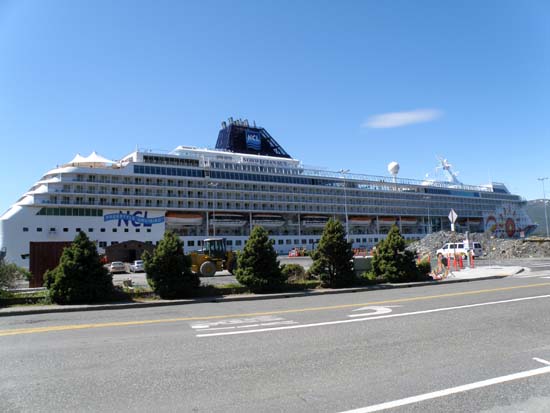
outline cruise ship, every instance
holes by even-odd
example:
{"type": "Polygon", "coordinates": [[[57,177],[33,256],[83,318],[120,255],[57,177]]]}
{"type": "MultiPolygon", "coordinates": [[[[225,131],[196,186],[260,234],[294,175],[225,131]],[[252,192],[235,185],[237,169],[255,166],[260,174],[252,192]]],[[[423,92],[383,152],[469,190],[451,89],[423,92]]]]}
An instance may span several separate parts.
{"type": "Polygon", "coordinates": [[[49,171],[0,217],[0,250],[8,261],[28,268],[31,243],[64,243],[72,241],[79,231],[83,231],[96,243],[100,253],[111,245],[132,241],[155,245],[168,229],[180,235],[187,252],[201,248],[202,239],[213,236],[225,237],[229,247],[235,250],[242,249],[253,227],[260,224],[268,231],[277,251],[283,254],[294,248],[313,249],[318,242],[326,222],[331,216],[341,221],[346,229],[348,238],[355,248],[371,248],[396,224],[407,239],[418,239],[431,232],[450,228],[449,214],[452,209],[457,214],[456,231],[491,232],[500,237],[517,237],[526,235],[536,227],[524,211],[525,199],[513,194],[502,183],[475,186],[462,184],[454,175],[447,181],[405,179],[397,176],[398,164],[389,164],[389,176],[375,176],[307,167],[289,155],[265,129],[247,121],[230,119],[222,123],[215,149],[205,149],[189,146],[178,146],[171,152],[136,150],[116,162],[94,153],[88,156],[78,155],[65,164],[49,171]]]}

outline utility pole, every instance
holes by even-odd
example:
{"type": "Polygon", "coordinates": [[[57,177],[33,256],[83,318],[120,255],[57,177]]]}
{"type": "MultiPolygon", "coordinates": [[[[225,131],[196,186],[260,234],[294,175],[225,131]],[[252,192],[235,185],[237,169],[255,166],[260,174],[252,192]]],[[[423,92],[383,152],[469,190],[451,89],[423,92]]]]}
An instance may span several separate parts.
{"type": "Polygon", "coordinates": [[[550,179],[547,177],[541,177],[536,179],[542,182],[543,194],[543,201],[545,217],[546,231],[546,236],[548,239],[549,235],[549,229],[548,222],[547,207],[546,203],[545,186],[544,181],[550,179]]]}

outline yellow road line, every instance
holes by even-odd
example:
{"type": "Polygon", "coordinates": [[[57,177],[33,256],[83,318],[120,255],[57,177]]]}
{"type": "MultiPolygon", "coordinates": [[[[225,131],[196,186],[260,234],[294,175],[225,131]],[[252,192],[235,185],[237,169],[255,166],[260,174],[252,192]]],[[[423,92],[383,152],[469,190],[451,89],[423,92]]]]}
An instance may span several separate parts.
{"type": "Polygon", "coordinates": [[[172,323],[186,321],[193,321],[247,317],[282,314],[297,313],[332,310],[377,305],[401,303],[471,295],[476,295],[480,294],[539,287],[550,286],[550,283],[539,283],[527,285],[478,290],[445,294],[377,301],[355,304],[348,304],[318,307],[312,307],[300,309],[279,310],[262,312],[207,316],[158,319],[114,322],[52,326],[5,330],[0,330],[0,336],[6,336],[61,331],[76,330],[96,328],[116,327],[155,324],[172,323]]]}

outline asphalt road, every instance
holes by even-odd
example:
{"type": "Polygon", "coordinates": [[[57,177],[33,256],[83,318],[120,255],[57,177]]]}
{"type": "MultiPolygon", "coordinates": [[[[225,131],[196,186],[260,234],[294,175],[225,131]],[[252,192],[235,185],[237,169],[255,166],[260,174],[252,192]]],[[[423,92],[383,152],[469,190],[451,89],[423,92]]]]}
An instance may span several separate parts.
{"type": "Polygon", "coordinates": [[[550,279],[531,274],[504,279],[403,289],[271,300],[211,303],[127,310],[0,317],[0,402],[2,411],[64,412],[87,411],[298,412],[338,412],[369,407],[369,411],[389,406],[382,403],[392,402],[397,412],[547,411],[550,403],[550,279]]]}

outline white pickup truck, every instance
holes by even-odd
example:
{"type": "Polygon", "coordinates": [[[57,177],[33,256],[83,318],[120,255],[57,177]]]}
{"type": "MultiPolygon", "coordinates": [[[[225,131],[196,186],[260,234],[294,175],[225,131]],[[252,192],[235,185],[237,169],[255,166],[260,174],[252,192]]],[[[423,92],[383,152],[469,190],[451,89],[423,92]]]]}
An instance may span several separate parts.
{"type": "MultiPolygon", "coordinates": [[[[465,239],[464,241],[444,244],[444,246],[436,251],[436,254],[442,253],[444,256],[458,254],[466,256],[468,252],[468,243],[465,239]]],[[[470,242],[470,249],[472,252],[474,257],[480,257],[483,253],[481,243],[477,242],[470,242]]]]}

